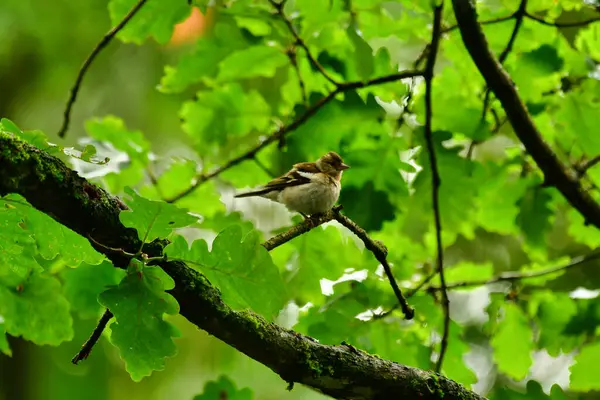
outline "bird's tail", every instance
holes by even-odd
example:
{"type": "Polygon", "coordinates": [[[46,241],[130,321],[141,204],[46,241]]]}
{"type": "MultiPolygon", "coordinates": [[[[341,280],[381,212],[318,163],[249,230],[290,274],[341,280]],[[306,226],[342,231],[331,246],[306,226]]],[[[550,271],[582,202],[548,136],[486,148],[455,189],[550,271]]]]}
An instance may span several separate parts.
{"type": "Polygon", "coordinates": [[[260,189],[258,190],[235,194],[234,197],[237,198],[251,197],[258,196],[263,196],[268,193],[272,191],[274,189],[260,189]]]}

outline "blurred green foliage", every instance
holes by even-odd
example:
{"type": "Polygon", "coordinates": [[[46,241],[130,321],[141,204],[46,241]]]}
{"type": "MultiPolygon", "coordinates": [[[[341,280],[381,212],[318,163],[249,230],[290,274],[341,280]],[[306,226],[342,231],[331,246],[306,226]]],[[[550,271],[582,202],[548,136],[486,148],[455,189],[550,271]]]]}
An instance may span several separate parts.
{"type": "MultiPolygon", "coordinates": [[[[349,343],[381,357],[419,368],[431,369],[439,347],[443,317],[437,294],[438,278],[409,299],[417,317],[409,323],[397,312],[379,317],[397,303],[374,257],[349,232],[335,224],[313,230],[268,253],[259,244],[299,220],[280,206],[261,199],[232,200],[234,190],[258,185],[300,161],[313,160],[330,150],[338,151],[352,168],[345,173],[341,199],[346,214],[389,248],[388,258],[402,288],[413,288],[434,270],[435,238],[431,200],[431,168],[423,145],[424,91],[421,79],[408,79],[342,92],[287,136],[205,182],[173,204],[163,202],[184,192],[198,179],[245,152],[296,119],[335,88],[311,62],[285,22],[289,22],[327,75],[338,82],[367,81],[411,68],[430,40],[432,11],[430,1],[399,2],[372,0],[288,0],[279,15],[268,1],[239,0],[224,2],[150,0],[98,57],[85,77],[66,139],[56,137],[66,98],[81,64],[98,40],[130,10],[136,0],[43,3],[18,0],[4,0],[0,6],[0,104],[1,128],[66,161],[82,175],[126,201],[133,211],[121,213],[121,220],[146,240],[170,237],[167,253],[200,270],[219,288],[228,304],[237,309],[251,308],[270,319],[329,344],[349,343]],[[195,6],[206,13],[200,37],[183,44],[173,39],[175,23],[193,20],[195,6]]],[[[447,283],[457,286],[450,291],[452,323],[443,374],[493,399],[593,399],[600,390],[596,364],[600,321],[598,260],[529,279],[506,280],[489,285],[467,285],[507,273],[535,275],[598,248],[600,236],[553,188],[543,186],[543,176],[516,138],[498,101],[493,96],[482,119],[484,82],[463,45],[448,3],[434,83],[433,128],[441,180],[440,199],[447,283]]],[[[0,353],[0,399],[160,399],[164,398],[229,399],[316,399],[324,397],[303,387],[286,393],[284,382],[266,368],[196,329],[177,315],[175,300],[164,292],[174,283],[156,267],[132,264],[127,272],[114,269],[87,241],[31,207],[24,198],[11,194],[0,199],[0,353]],[[69,363],[103,312],[101,304],[110,307],[117,316],[90,357],[76,367],[69,363]]],[[[600,109],[600,22],[556,27],[598,17],[598,5],[569,0],[536,0],[527,3],[527,13],[505,65],[546,142],[566,165],[578,168],[600,154],[600,138],[596,124],[600,109]]],[[[514,19],[483,25],[490,47],[497,55],[505,49],[514,27],[514,19]]],[[[519,0],[477,2],[480,21],[509,16],[519,7],[519,0]]],[[[600,163],[581,176],[582,185],[599,201],[600,163]]]]}

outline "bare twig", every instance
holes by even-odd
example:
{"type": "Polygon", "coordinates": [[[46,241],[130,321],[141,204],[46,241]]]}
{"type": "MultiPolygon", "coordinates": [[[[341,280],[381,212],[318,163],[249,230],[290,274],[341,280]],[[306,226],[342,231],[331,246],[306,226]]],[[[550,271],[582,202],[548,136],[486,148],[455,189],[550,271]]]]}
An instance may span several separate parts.
{"type": "Polygon", "coordinates": [[[304,41],[299,35],[294,26],[290,18],[285,14],[284,9],[285,1],[268,0],[283,21],[294,38],[296,45],[300,46],[304,50],[309,61],[314,68],[317,69],[324,78],[337,87],[340,84],[335,80],[333,79],[325,69],[312,54],[304,41]]]}
{"type": "Polygon", "coordinates": [[[586,20],[574,22],[565,22],[551,21],[547,21],[542,18],[526,12],[525,15],[528,18],[538,22],[544,25],[557,27],[561,28],[572,27],[579,27],[591,24],[592,23],[600,21],[600,16],[594,17],[586,20]]]}
{"type": "Polygon", "coordinates": [[[96,245],[96,246],[117,254],[121,255],[128,258],[132,259],[138,256],[138,254],[135,254],[128,252],[121,248],[116,248],[107,246],[97,241],[90,235],[88,235],[87,238],[96,245]]]}
{"type": "Polygon", "coordinates": [[[92,333],[90,337],[83,345],[81,349],[72,359],[72,364],[78,364],[82,360],[87,359],[93,348],[99,339],[106,326],[110,320],[113,316],[110,310],[106,309],[96,327],[92,333]]]}
{"type": "Polygon", "coordinates": [[[548,145],[535,125],[525,105],[521,99],[512,80],[489,49],[485,36],[480,26],[477,22],[477,14],[473,2],[458,0],[452,0],[462,39],[466,48],[486,82],[487,86],[492,90],[504,109],[516,135],[523,144],[527,152],[533,159],[544,174],[545,179],[548,184],[557,188],[566,199],[584,218],[586,222],[600,228],[600,205],[583,188],[577,177],[567,169],[548,145]]]}
{"type": "Polygon", "coordinates": [[[63,122],[58,134],[59,137],[64,138],[69,127],[71,111],[77,97],[84,76],[97,55],[108,45],[118,32],[122,30],[126,25],[144,5],[148,0],[139,0],[137,4],[131,9],[119,23],[108,32],[105,35],[95,47],[83,63],[79,71],[75,82],[71,90],[70,96],[66,104],[66,108],[64,112],[63,122]]]}
{"type": "Polygon", "coordinates": [[[414,309],[409,305],[400,288],[399,288],[391,270],[389,263],[387,261],[387,249],[382,242],[372,240],[366,232],[366,231],[349,218],[339,213],[339,210],[334,210],[335,218],[338,222],[347,228],[359,238],[362,240],[368,250],[372,252],[375,257],[383,267],[392,288],[404,315],[406,319],[412,319],[414,316],[414,309]]]}
{"type": "Polygon", "coordinates": [[[263,163],[255,156],[253,159],[256,165],[266,174],[270,177],[273,178],[277,176],[273,171],[272,171],[263,163]]]}
{"type": "MultiPolygon", "coordinates": [[[[560,28],[574,27],[578,27],[588,25],[600,21],[600,16],[591,18],[581,21],[572,22],[568,22],[548,21],[542,18],[525,11],[524,16],[527,18],[547,26],[552,26],[560,28]]],[[[494,24],[507,21],[517,17],[517,12],[513,12],[512,14],[505,16],[482,21],[479,23],[482,25],[494,24]]],[[[442,30],[442,33],[448,33],[454,31],[458,28],[458,25],[452,25],[447,27],[442,30]]]]}
{"type": "Polygon", "coordinates": [[[579,178],[580,178],[590,169],[599,163],[600,163],[600,155],[598,155],[586,161],[579,165],[574,167],[576,171],[579,178]]]}
{"type": "Polygon", "coordinates": [[[296,73],[301,94],[302,100],[302,104],[306,107],[308,107],[308,99],[305,85],[300,68],[297,61],[297,57],[296,46],[292,46],[286,53],[296,73]]]}
{"type": "MultiPolygon", "coordinates": [[[[570,262],[564,265],[549,268],[537,271],[517,272],[504,273],[496,277],[486,280],[456,282],[451,284],[446,285],[446,289],[456,289],[460,288],[481,286],[494,284],[502,282],[511,282],[523,280],[540,277],[567,270],[576,267],[581,266],[590,261],[600,259],[600,253],[599,249],[597,249],[586,255],[573,258],[570,262]]],[[[432,286],[425,289],[429,292],[437,291],[441,290],[441,287],[432,286]]]]}
{"type": "Polygon", "coordinates": [[[357,81],[340,83],[337,88],[311,106],[306,111],[290,124],[279,128],[260,143],[241,155],[230,160],[226,163],[207,174],[201,174],[196,177],[194,182],[188,189],[165,201],[172,203],[190,194],[203,183],[217,176],[245,160],[251,160],[258,152],[272,143],[276,142],[282,137],[292,132],[303,124],[316,113],[339,94],[351,90],[358,89],[414,77],[423,75],[422,71],[410,70],[380,77],[365,81],[357,81]]]}
{"type": "MultiPolygon", "coordinates": [[[[521,2],[518,9],[513,15],[515,19],[515,24],[508,42],[506,46],[500,54],[498,58],[499,61],[502,65],[512,50],[526,13],[527,0],[521,0],[521,2]]],[[[485,95],[482,109],[481,120],[482,124],[484,122],[491,97],[489,87],[485,87],[485,95]]]]}
{"type": "Polygon", "coordinates": [[[444,357],[447,349],[450,320],[449,301],[446,286],[443,267],[443,254],[442,231],[439,201],[439,190],[441,182],[437,164],[432,128],[432,83],[434,76],[434,70],[439,44],[441,33],[441,26],[443,6],[443,2],[434,8],[434,17],[432,37],[429,55],[426,64],[424,74],[425,83],[426,87],[425,92],[425,137],[429,158],[430,165],[432,172],[432,199],[436,233],[437,251],[437,257],[436,268],[439,274],[442,288],[442,305],[444,312],[444,324],[440,352],[435,368],[435,372],[440,372],[442,367],[444,357]]]}
{"type": "Polygon", "coordinates": [[[527,0],[521,0],[519,7],[515,14],[515,24],[512,32],[508,42],[505,48],[501,53],[498,58],[499,62],[502,64],[506,59],[512,50],[517,37],[519,31],[526,13],[527,0]]]}
{"type": "MultiPolygon", "coordinates": [[[[482,21],[480,23],[481,25],[494,24],[507,21],[512,19],[516,17],[516,12],[511,14],[503,17],[499,17],[488,20],[482,21]]],[[[442,33],[448,33],[453,31],[457,29],[459,25],[452,25],[442,30],[442,33]]]]}

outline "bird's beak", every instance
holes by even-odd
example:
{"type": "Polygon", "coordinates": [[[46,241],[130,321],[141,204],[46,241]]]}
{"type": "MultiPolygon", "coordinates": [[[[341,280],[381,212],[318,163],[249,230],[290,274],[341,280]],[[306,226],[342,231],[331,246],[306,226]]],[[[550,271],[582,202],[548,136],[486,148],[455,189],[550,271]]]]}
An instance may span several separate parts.
{"type": "Polygon", "coordinates": [[[340,170],[345,170],[350,168],[350,166],[344,163],[343,162],[340,166],[340,170]]]}

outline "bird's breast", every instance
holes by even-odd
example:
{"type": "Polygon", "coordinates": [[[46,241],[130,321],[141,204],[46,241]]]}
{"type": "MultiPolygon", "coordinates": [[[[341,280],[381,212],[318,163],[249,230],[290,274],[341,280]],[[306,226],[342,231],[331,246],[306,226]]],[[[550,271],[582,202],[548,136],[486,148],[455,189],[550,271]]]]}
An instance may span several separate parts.
{"type": "Polygon", "coordinates": [[[288,209],[310,215],[317,213],[321,213],[330,210],[339,198],[340,190],[340,183],[332,179],[331,181],[327,182],[314,181],[303,185],[289,187],[280,192],[279,201],[287,206],[288,209]]]}

